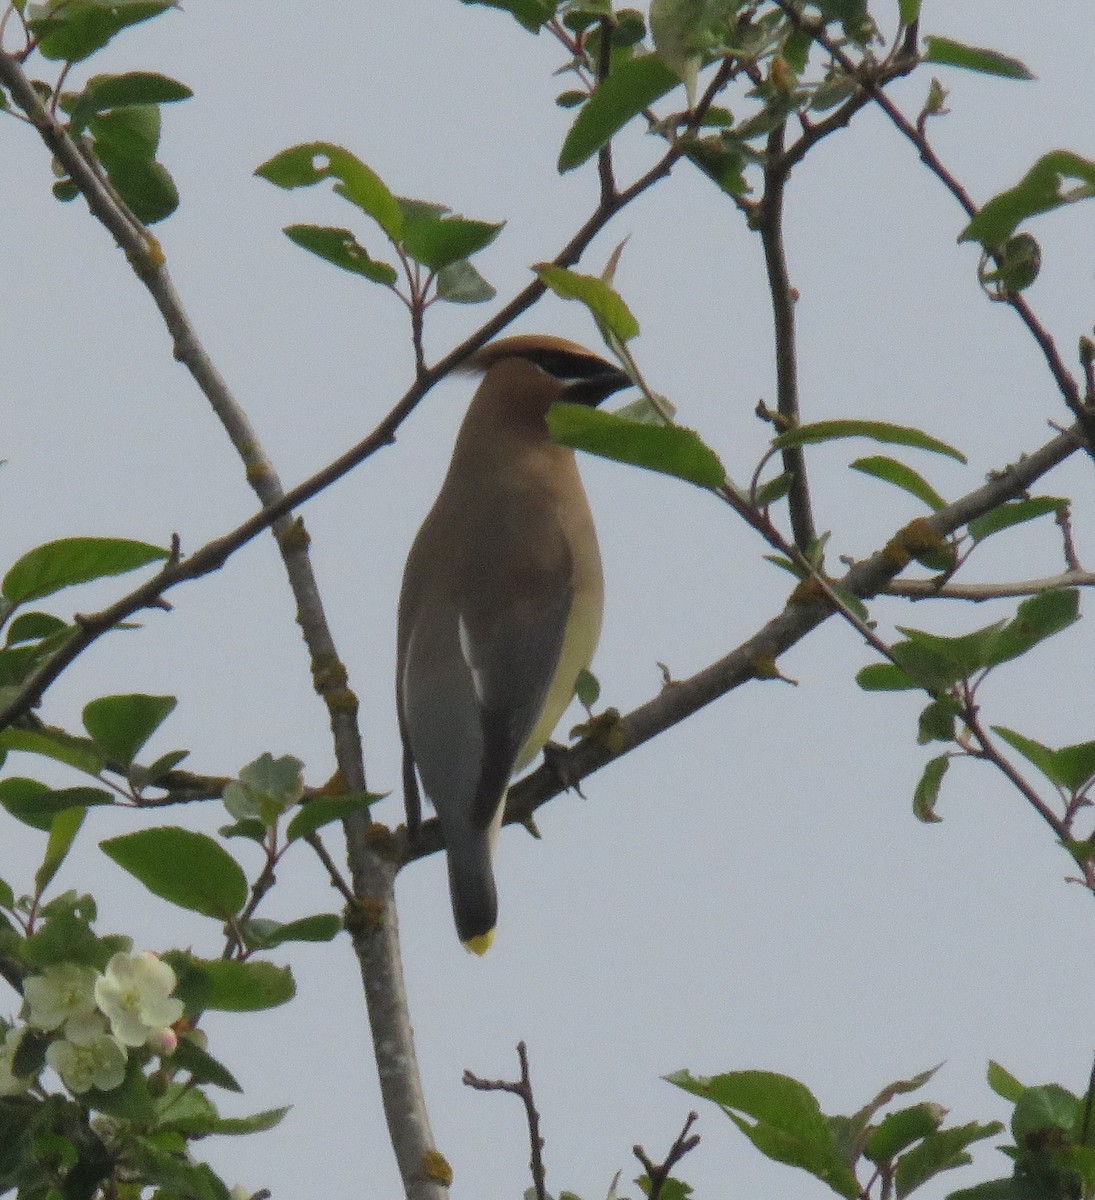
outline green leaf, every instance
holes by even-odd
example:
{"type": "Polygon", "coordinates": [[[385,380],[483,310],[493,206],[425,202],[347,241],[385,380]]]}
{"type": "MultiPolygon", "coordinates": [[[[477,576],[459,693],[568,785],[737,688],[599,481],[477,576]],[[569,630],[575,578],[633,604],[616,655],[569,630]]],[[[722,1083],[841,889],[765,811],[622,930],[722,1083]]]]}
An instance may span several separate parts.
{"type": "Polygon", "coordinates": [[[322,796],[311,798],[304,802],[289,823],[286,835],[288,841],[292,842],[330,823],[341,820],[367,808],[388,793],[353,793],[339,796],[322,796]]]}
{"type": "Polygon", "coordinates": [[[732,18],[740,7],[740,0],[652,0],[650,8],[650,31],[659,58],[678,80],[685,85],[689,108],[694,107],[697,75],[703,61],[704,53],[727,36],[732,18]]]}
{"type": "Polygon", "coordinates": [[[272,828],[287,810],[299,802],[304,790],[303,763],[291,755],[275,759],[269,753],[265,753],[241,769],[238,781],[232,781],[225,787],[223,797],[225,806],[233,817],[240,821],[258,818],[266,828],[272,828]]]}
{"type": "Polygon", "coordinates": [[[86,704],[82,715],[85,728],[105,758],[128,766],[143,746],[176,706],[176,697],[128,694],[99,698],[86,704]]]}
{"type": "Polygon", "coordinates": [[[899,691],[919,689],[921,685],[906,672],[892,663],[874,663],[863,668],[856,674],[856,682],[864,691],[899,691]]]}
{"type": "MultiPolygon", "coordinates": [[[[9,626],[5,644],[9,647],[25,642],[36,642],[62,634],[67,634],[71,627],[60,619],[50,614],[39,612],[28,612],[16,617],[9,626]]],[[[0,599],[0,606],[6,603],[0,599]]]]}
{"type": "Polygon", "coordinates": [[[57,814],[52,820],[45,856],[35,875],[36,894],[40,896],[48,888],[71,848],[86,816],[86,807],[67,807],[57,814]]]}
{"type": "Polygon", "coordinates": [[[85,127],[91,115],[111,109],[136,105],[153,105],[184,100],[192,97],[193,93],[185,84],[161,74],[148,72],[131,72],[118,75],[96,75],[89,79],[82,93],[75,97],[71,107],[71,130],[75,135],[85,127]]]}
{"type": "Polygon", "coordinates": [[[335,180],[334,191],[373,218],[393,243],[400,241],[403,225],[403,213],[395,197],[375,172],[344,148],[325,142],[314,142],[295,146],[281,152],[256,169],[255,174],[284,189],[313,185],[328,179],[335,180]]]}
{"type": "Polygon", "coordinates": [[[578,675],[575,687],[575,696],[587,710],[592,708],[597,702],[601,693],[600,683],[595,675],[587,669],[583,668],[578,675]]]}
{"type": "Polygon", "coordinates": [[[233,1092],[242,1093],[242,1088],[230,1071],[198,1045],[189,1037],[184,1036],[179,1039],[178,1044],[171,1057],[172,1067],[187,1071],[195,1084],[212,1084],[233,1092]]]}
{"type": "Polygon", "coordinates": [[[137,218],[148,225],[168,217],[178,207],[179,195],[170,174],[155,158],[160,136],[160,110],[154,105],[136,105],[90,116],[87,125],[95,140],[95,150],[115,189],[137,218]]]}
{"type": "Polygon", "coordinates": [[[924,61],[953,66],[1000,77],[1021,80],[1032,80],[1037,77],[1019,60],[990,49],[975,47],[943,37],[928,35],[925,40],[926,50],[922,57],[924,61]]]}
{"type": "Polygon", "coordinates": [[[64,588],[104,577],[126,573],[152,562],[168,558],[168,551],[142,542],[105,538],[66,538],[44,544],[23,555],[10,569],[3,580],[2,595],[13,604],[21,604],[50,595],[64,588]]]}
{"type": "Polygon", "coordinates": [[[911,24],[919,18],[922,0],[899,0],[899,13],[902,24],[907,25],[911,24]]]}
{"type": "Polygon", "coordinates": [[[797,447],[853,437],[864,437],[887,444],[900,444],[941,454],[965,463],[967,458],[955,448],[917,429],[871,420],[844,419],[815,422],[799,426],[774,437],[772,445],[778,449],[797,447]]]}
{"type": "Polygon", "coordinates": [[[714,489],[725,483],[725,471],[717,456],[693,431],[680,426],[657,426],[627,419],[581,405],[559,403],[552,406],[548,414],[548,427],[552,438],[562,444],[617,461],[671,475],[705,488],[714,489]]]}
{"type": "Polygon", "coordinates": [[[339,914],[329,914],[323,913],[303,918],[283,924],[272,920],[257,918],[247,922],[242,930],[248,948],[267,950],[287,942],[328,942],[334,939],[344,926],[339,914]]]}
{"type": "Polygon", "coordinates": [[[570,269],[542,263],[533,268],[544,284],[561,299],[576,299],[588,308],[602,332],[607,331],[625,342],[638,335],[639,325],[622,298],[609,284],[599,277],[575,272],[570,269]]]}
{"type": "Polygon", "coordinates": [[[914,792],[913,811],[917,819],[924,823],[939,823],[942,819],[935,812],[942,780],[949,767],[950,760],[948,755],[941,755],[930,760],[926,765],[914,792]]]}
{"type": "Polygon", "coordinates": [[[396,269],[386,262],[371,258],[349,230],[343,228],[298,224],[285,227],[283,231],[292,242],[325,260],[341,268],[387,286],[393,285],[398,277],[396,269]]]}
{"type": "Polygon", "coordinates": [[[37,754],[66,764],[87,774],[97,776],[102,769],[102,757],[91,743],[85,739],[72,736],[58,729],[25,729],[10,727],[0,731],[0,753],[7,751],[18,751],[37,754]]]}
{"type": "Polygon", "coordinates": [[[122,1156],[130,1173],[164,1200],[232,1200],[232,1194],[220,1178],[205,1163],[195,1163],[187,1156],[185,1143],[179,1135],[141,1136],[127,1125],[115,1135],[119,1143],[116,1153],[122,1156]]]}
{"type": "Polygon", "coordinates": [[[175,970],[179,982],[176,991],[192,1013],[207,1009],[236,1012],[257,1011],[277,1006],[288,1001],[296,992],[291,970],[265,961],[209,960],[199,959],[180,951],[172,951],[161,955],[175,970]]]}
{"type": "Polygon", "coordinates": [[[678,141],[686,156],[724,192],[733,196],[745,196],[751,190],[744,174],[746,160],[736,139],[728,144],[726,139],[717,136],[697,137],[684,136],[678,141]]]}
{"type": "Polygon", "coordinates": [[[992,535],[1015,525],[1029,521],[1041,516],[1067,509],[1069,502],[1066,498],[1054,497],[1034,497],[1026,499],[1008,501],[998,506],[982,516],[971,520],[967,527],[975,542],[980,542],[992,535]]]}
{"type": "Polygon", "coordinates": [[[948,693],[932,701],[920,714],[918,724],[918,743],[923,745],[932,741],[951,742],[955,740],[955,722],[959,714],[960,707],[956,699],[948,693]]]}
{"type": "Polygon", "coordinates": [[[467,258],[483,249],[495,240],[505,223],[491,223],[473,220],[455,215],[437,215],[421,207],[409,211],[404,207],[403,247],[411,257],[435,272],[467,258]]]}
{"type": "Polygon", "coordinates": [[[787,1076],[761,1071],[738,1071],[707,1078],[692,1076],[683,1070],[665,1078],[687,1091],[717,1103],[759,1150],[771,1159],[807,1170],[839,1194],[853,1200],[861,1194],[854,1175],[838,1153],[829,1121],[821,1112],[816,1099],[804,1085],[787,1076]]]}
{"type": "MultiPolygon", "coordinates": [[[[1066,786],[1061,778],[1057,760],[1057,752],[1035,740],[1002,726],[991,726],[992,730],[1015,750],[1041,771],[1055,786],[1066,786]]],[[[1086,744],[1095,748],[1095,743],[1086,744]]]]}
{"type": "Polygon", "coordinates": [[[558,171],[564,173],[584,163],[606,144],[625,125],[643,110],[679,85],[680,81],[674,71],[654,52],[621,62],[597,87],[591,98],[580,110],[564,141],[558,160],[558,171]]]}
{"type": "Polygon", "coordinates": [[[1000,1122],[982,1124],[974,1122],[966,1125],[940,1130],[926,1137],[898,1160],[894,1178],[897,1199],[902,1200],[925,1182],[942,1172],[969,1163],[971,1159],[965,1148],[973,1142],[994,1136],[1004,1129],[1000,1122]]]}
{"type": "Polygon", "coordinates": [[[123,28],[149,19],[178,6],[176,0],[51,0],[42,15],[32,17],[27,23],[38,40],[37,49],[48,59],[74,62],[83,60],[105,45],[123,28]]]}
{"type": "Polygon", "coordinates": [[[99,843],[104,852],[156,895],[178,906],[225,921],[242,911],[248,899],[248,884],[244,872],[230,855],[216,842],[205,835],[177,827],[159,827],[116,837],[99,843]]]}
{"type": "Polygon", "coordinates": [[[850,464],[851,468],[876,478],[886,481],[918,498],[934,511],[938,511],[947,505],[942,498],[916,471],[895,459],[885,456],[872,456],[855,460],[850,464]]]}
{"type": "Polygon", "coordinates": [[[1036,645],[1079,620],[1079,589],[1056,589],[1023,601],[1019,606],[1015,617],[1003,628],[991,649],[986,665],[997,665],[1025,654],[1036,645]]]}
{"type": "Polygon", "coordinates": [[[1083,1113],[1083,1104],[1074,1094],[1057,1084],[1046,1084],[1025,1089],[1016,1102],[1011,1121],[1011,1132],[1017,1144],[1022,1145],[1025,1140],[1049,1130],[1060,1130],[1068,1141],[1077,1140],[1079,1133],[1079,1126],[1083,1113]]]}
{"type": "Polygon", "coordinates": [[[160,1116],[156,1128],[173,1130],[183,1134],[189,1139],[214,1135],[233,1136],[265,1131],[275,1127],[289,1110],[286,1106],[240,1118],[223,1118],[212,1103],[202,1092],[176,1084],[170,1086],[159,1104],[160,1116]]]}
{"type": "Polygon", "coordinates": [[[1008,292],[1020,292],[1032,286],[1041,271],[1042,255],[1040,244],[1031,234],[1024,232],[1011,236],[997,253],[993,264],[989,263],[987,252],[978,268],[978,278],[983,287],[993,286],[990,294],[996,295],[1008,292]]]}
{"type": "Polygon", "coordinates": [[[54,790],[35,780],[18,777],[10,777],[0,781],[0,805],[12,816],[31,827],[47,832],[51,831],[56,816],[69,809],[113,804],[113,796],[103,789],[80,787],[54,790]]]}
{"type": "Polygon", "coordinates": [[[1066,150],[1056,150],[1045,155],[1035,163],[1018,185],[999,194],[986,203],[959,236],[959,241],[977,241],[989,248],[1001,247],[1025,219],[1095,194],[1095,163],[1066,150]],[[1077,187],[1064,191],[1065,179],[1078,181],[1077,187]]]}
{"type": "Polygon", "coordinates": [[[126,1121],[149,1123],[155,1119],[156,1111],[149,1086],[138,1059],[134,1057],[128,1060],[124,1079],[118,1087],[105,1092],[93,1087],[82,1097],[90,1109],[126,1121]]]}
{"type": "Polygon", "coordinates": [[[1009,1072],[995,1061],[989,1061],[987,1073],[987,1082],[995,1093],[1013,1104],[1017,1102],[1027,1088],[1009,1072]]]}
{"type": "Polygon", "coordinates": [[[508,12],[529,31],[535,33],[554,16],[558,0],[462,0],[466,4],[478,4],[508,12]]]}
{"type": "Polygon", "coordinates": [[[967,677],[985,665],[990,646],[1004,624],[1000,621],[994,625],[959,638],[945,638],[904,627],[899,627],[909,640],[894,644],[890,651],[898,665],[924,688],[930,691],[942,690],[967,677]]]}
{"type": "Polygon", "coordinates": [[[782,472],[776,476],[758,486],[754,499],[757,508],[766,508],[785,496],[790,489],[794,476],[789,472],[782,472]]]}
{"type": "Polygon", "coordinates": [[[494,287],[488,283],[473,265],[465,259],[448,264],[438,272],[436,278],[436,294],[438,299],[453,303],[481,303],[493,299],[497,293],[494,287]]]}
{"type": "Polygon", "coordinates": [[[936,1103],[922,1102],[915,1105],[886,1115],[880,1123],[871,1133],[865,1148],[866,1156],[873,1162],[880,1165],[890,1163],[900,1153],[913,1144],[938,1130],[946,1114],[946,1110],[936,1103]]]}
{"type": "Polygon", "coordinates": [[[966,1189],[962,1189],[949,1193],[946,1200],[1033,1200],[1030,1192],[1012,1178],[987,1181],[966,1189]]]}

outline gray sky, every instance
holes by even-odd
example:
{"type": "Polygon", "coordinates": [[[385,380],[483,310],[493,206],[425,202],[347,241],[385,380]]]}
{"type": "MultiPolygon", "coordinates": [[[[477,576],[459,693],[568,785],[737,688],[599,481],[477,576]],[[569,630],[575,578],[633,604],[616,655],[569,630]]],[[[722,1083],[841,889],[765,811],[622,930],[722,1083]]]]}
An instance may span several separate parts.
{"type": "MultiPolygon", "coordinates": [[[[872,656],[851,631],[831,622],[780,663],[800,683],[747,686],[611,767],[541,812],[541,842],[507,829],[497,855],[502,918],[494,950],[479,961],[455,940],[440,857],[410,867],[398,881],[406,973],[434,1130],[456,1173],[456,1197],[517,1197],[527,1185],[528,1142],[516,1100],[465,1090],[460,1072],[514,1078],[516,1040],[528,1041],[552,1189],[602,1197],[615,1171],[635,1177],[634,1142],[660,1160],[693,1103],[659,1076],[758,1067],[801,1077],[829,1112],[854,1112],[884,1084],[946,1060],[924,1097],[950,1106],[954,1122],[1007,1116],[983,1081],[991,1057],[1028,1082],[1087,1083],[1093,909],[1045,827],[988,769],[959,763],[946,781],[938,827],[915,822],[909,798],[928,750],[915,746],[916,697],[863,696],[851,678],[872,656]]],[[[296,250],[279,231],[286,223],[352,223],[351,209],[319,189],[286,194],[251,176],[254,167],[289,144],[321,139],[346,145],[399,192],[508,226],[478,262],[503,299],[528,281],[528,264],[553,256],[594,203],[593,167],[559,178],[553,164],[570,116],[553,105],[561,54],[502,14],[445,0],[313,5],[191,2],[134,32],[74,73],[156,69],[192,85],[195,99],[165,108],[162,153],[183,194],[179,212],[156,230],[190,314],[289,486],[365,435],[407,385],[412,363],[404,310],[381,290],[296,250]]],[[[100,533],[196,547],[251,513],[256,504],[207,405],[176,362],[151,303],[85,205],[53,202],[47,153],[25,127],[3,121],[6,402],[0,483],[0,563],[51,537],[100,533]]],[[[966,450],[970,465],[906,454],[952,499],[1042,440],[1066,414],[1034,347],[1012,314],[979,295],[975,249],[954,244],[963,216],[880,115],[869,111],[796,170],[788,194],[787,243],[798,304],[804,418],[855,415],[919,425],[966,450]]],[[[143,620],[145,629],[100,642],[50,693],[42,716],[75,729],[86,700],[119,691],[174,693],[181,702],[149,750],[192,747],[194,770],[232,773],[263,751],[300,756],[316,785],[332,771],[331,748],[273,543],[265,538],[143,620]]],[[[597,271],[617,241],[631,234],[617,280],[644,329],[634,348],[648,377],[744,482],[767,442],[753,406],[774,397],[771,329],[758,240],[708,181],[681,168],[600,236],[582,266],[597,271]]],[[[604,702],[627,711],[659,689],[659,660],[684,677],[731,649],[783,606],[789,580],[761,559],[765,546],[711,496],[678,482],[590,458],[581,463],[601,536],[609,598],[596,668],[604,702]]],[[[356,964],[343,939],[291,952],[300,995],[291,1005],[256,1017],[209,1017],[210,1047],[246,1086],[227,1113],[296,1104],[278,1133],[200,1146],[227,1179],[291,1196],[396,1195],[399,1185],[382,1121],[356,964]]],[[[436,388],[390,447],[304,509],[333,631],[359,697],[371,787],[392,791],[380,819],[402,819],[392,687],[396,598],[404,554],[439,484],[470,387],[463,379],[436,388]]],[[[952,114],[930,126],[939,154],[980,201],[1015,183],[1040,153],[1062,146],[1092,157],[1094,11],[1087,0],[1032,6],[1012,0],[925,1],[924,29],[1019,55],[1039,78],[1024,85],[942,70],[952,114]]],[[[1092,738],[1090,632],[1080,624],[989,684],[981,695],[986,718],[1055,745],[1092,738]]],[[[127,931],[140,947],[220,951],[216,926],[159,904],[102,856],[96,841],[133,827],[126,814],[93,813],[59,884],[98,892],[101,931],[127,931]]],[[[831,559],[868,554],[919,510],[912,499],[846,469],[869,445],[821,447],[811,458],[819,524],[832,530],[831,559]]],[[[1045,268],[1028,296],[1068,358],[1095,311],[1094,207],[1077,207],[1037,222],[1045,268]]],[[[828,1196],[810,1177],[766,1163],[714,1108],[700,1110],[702,1143],[679,1170],[703,1196],[828,1196]]],[[[1048,521],[986,547],[970,578],[1029,577],[1060,568],[1059,541],[1048,521]]],[[[303,850],[285,861],[266,915],[285,918],[339,907],[317,863],[303,850]]],[[[895,622],[957,632],[1013,609],[887,604],[874,611],[887,635],[895,622]]],[[[516,326],[599,343],[584,309],[549,298],[516,326]]],[[[9,822],[0,849],[0,876],[27,890],[44,839],[9,822]]],[[[494,309],[435,306],[426,351],[437,358],[494,309]]],[[[1007,1170],[1007,1159],[981,1147],[974,1167],[923,1189],[926,1200],[1007,1170]]],[[[617,155],[623,180],[654,160],[659,144],[635,133],[617,155]]],[[[1089,493],[1091,465],[1076,461],[1044,481],[1049,494],[1089,493]]],[[[914,116],[931,76],[925,69],[892,92],[914,116]]],[[[226,819],[213,805],[168,817],[210,830],[226,819]]],[[[1092,512],[1077,508],[1080,556],[1095,562],[1092,512]]],[[[71,595],[83,611],[117,594],[112,584],[71,595]]]]}

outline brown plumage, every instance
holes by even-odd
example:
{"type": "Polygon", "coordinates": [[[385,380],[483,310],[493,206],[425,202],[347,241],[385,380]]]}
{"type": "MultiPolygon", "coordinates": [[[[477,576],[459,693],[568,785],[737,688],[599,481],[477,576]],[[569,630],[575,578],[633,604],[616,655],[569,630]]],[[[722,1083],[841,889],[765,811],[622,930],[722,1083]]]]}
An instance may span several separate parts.
{"type": "Polygon", "coordinates": [[[573,695],[578,672],[589,665],[600,631],[603,586],[596,534],[572,450],[550,441],[546,420],[549,407],[559,401],[594,405],[630,383],[624,372],[575,343],[542,335],[519,335],[489,344],[470,359],[466,369],[485,372],[459,432],[446,480],[412,546],[405,569],[399,609],[397,703],[404,754],[404,786],[409,827],[419,821],[418,777],[438,813],[445,836],[453,911],[460,940],[480,954],[489,947],[498,913],[491,861],[510,777],[529,763],[546,742],[573,695]]]}

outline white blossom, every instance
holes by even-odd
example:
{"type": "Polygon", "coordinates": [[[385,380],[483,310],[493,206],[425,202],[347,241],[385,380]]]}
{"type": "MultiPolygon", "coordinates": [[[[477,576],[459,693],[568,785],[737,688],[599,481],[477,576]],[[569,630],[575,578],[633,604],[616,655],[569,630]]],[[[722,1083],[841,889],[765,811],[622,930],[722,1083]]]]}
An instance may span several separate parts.
{"type": "Polygon", "coordinates": [[[70,963],[61,963],[45,967],[41,973],[27,977],[24,984],[24,995],[29,1015],[29,1024],[37,1029],[54,1030],[72,1021],[77,1028],[96,1012],[94,988],[99,975],[93,967],[70,963]]]}
{"type": "Polygon", "coordinates": [[[184,1004],[170,995],[177,982],[172,968],[149,951],[133,955],[119,952],[110,959],[106,971],[95,983],[94,994],[99,1008],[109,1021],[113,1035],[126,1046],[137,1047],[148,1043],[164,1045],[164,1031],[181,1018],[184,1004]]]}
{"type": "Polygon", "coordinates": [[[46,1049],[46,1062],[61,1078],[70,1091],[78,1095],[94,1087],[105,1092],[119,1086],[125,1077],[126,1051],[117,1039],[104,1032],[86,1042],[78,1044],[63,1038],[53,1042],[46,1049]]]}

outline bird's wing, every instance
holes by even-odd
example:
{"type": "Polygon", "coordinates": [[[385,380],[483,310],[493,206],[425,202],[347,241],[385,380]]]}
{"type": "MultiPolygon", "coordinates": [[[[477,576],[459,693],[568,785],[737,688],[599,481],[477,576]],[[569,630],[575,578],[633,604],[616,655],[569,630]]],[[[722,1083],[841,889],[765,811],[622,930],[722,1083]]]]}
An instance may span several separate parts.
{"type": "Polygon", "coordinates": [[[481,762],[473,820],[484,825],[490,824],[520,753],[538,723],[560,660],[574,595],[571,556],[565,547],[549,573],[539,571],[523,580],[514,580],[515,587],[527,584],[511,601],[503,616],[462,612],[459,631],[462,653],[470,671],[478,707],[482,742],[481,762]]]}

